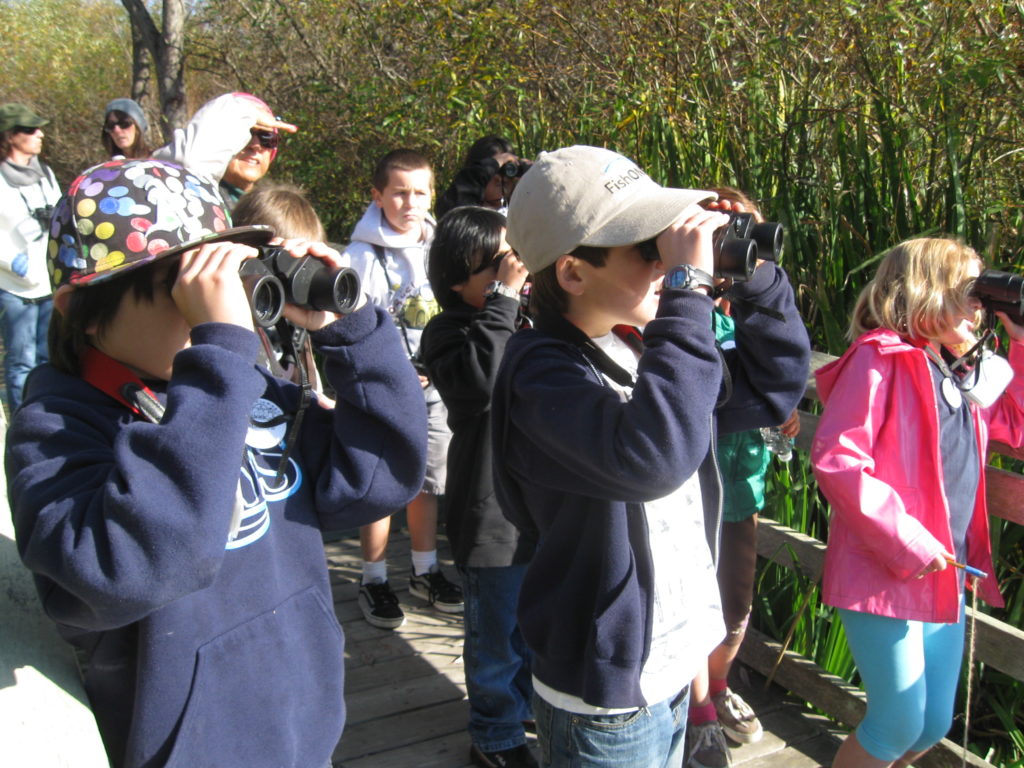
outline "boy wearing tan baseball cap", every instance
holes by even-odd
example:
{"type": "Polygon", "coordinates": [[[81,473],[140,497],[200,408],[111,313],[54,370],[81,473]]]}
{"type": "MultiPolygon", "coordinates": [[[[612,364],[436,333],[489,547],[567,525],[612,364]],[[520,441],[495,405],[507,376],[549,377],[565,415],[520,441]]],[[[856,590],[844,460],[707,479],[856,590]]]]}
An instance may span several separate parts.
{"type": "MultiPolygon", "coordinates": [[[[507,518],[540,538],[520,595],[518,619],[533,658],[534,706],[543,765],[564,766],[583,757],[587,766],[682,765],[689,681],[724,634],[715,575],[721,489],[713,456],[714,415],[723,380],[723,366],[712,328],[715,233],[729,221],[724,213],[702,207],[715,193],[661,187],[629,159],[603,148],[576,146],[541,154],[519,185],[509,210],[507,240],[533,274],[531,302],[537,326],[510,339],[492,397],[496,494],[507,518]]],[[[807,339],[783,271],[767,262],[729,292],[738,307],[737,334],[751,359],[739,359],[732,377],[732,397],[717,413],[730,430],[780,423],[798,402],[806,377],[807,339]],[[752,313],[767,311],[753,323],[744,322],[752,313]]]]}

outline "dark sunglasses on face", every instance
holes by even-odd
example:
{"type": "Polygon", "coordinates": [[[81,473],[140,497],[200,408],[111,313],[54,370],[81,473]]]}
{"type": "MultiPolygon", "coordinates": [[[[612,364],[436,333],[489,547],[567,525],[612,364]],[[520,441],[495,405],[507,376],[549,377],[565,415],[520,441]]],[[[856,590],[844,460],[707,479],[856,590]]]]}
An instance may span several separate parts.
{"type": "Polygon", "coordinates": [[[35,133],[41,129],[37,126],[36,127],[20,126],[16,126],[12,129],[14,133],[25,134],[30,135],[35,133]]]}
{"type": "Polygon", "coordinates": [[[470,273],[473,275],[479,274],[489,269],[497,269],[501,263],[510,253],[514,253],[514,251],[503,251],[496,254],[489,260],[482,263],[482,264],[470,273]]]}
{"type": "Polygon", "coordinates": [[[112,132],[116,126],[122,130],[127,130],[133,126],[134,122],[128,118],[120,120],[108,121],[104,126],[104,131],[108,133],[112,132]]]}
{"type": "Polygon", "coordinates": [[[279,147],[281,139],[280,134],[272,131],[263,131],[252,129],[251,136],[257,140],[260,146],[266,149],[273,150],[279,147]]]}

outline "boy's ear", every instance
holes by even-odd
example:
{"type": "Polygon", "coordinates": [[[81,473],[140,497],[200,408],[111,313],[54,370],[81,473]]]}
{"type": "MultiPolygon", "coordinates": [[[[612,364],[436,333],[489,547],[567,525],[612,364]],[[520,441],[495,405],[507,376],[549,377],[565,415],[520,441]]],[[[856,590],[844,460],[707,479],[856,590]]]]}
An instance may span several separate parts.
{"type": "Polygon", "coordinates": [[[578,266],[580,261],[574,256],[566,254],[558,258],[555,264],[556,276],[560,286],[568,295],[582,295],[584,291],[584,282],[578,266]]]}
{"type": "Polygon", "coordinates": [[[380,191],[375,187],[371,187],[371,199],[378,207],[382,207],[382,196],[380,191]]]}
{"type": "Polygon", "coordinates": [[[54,307],[62,316],[66,315],[70,300],[71,293],[75,288],[69,284],[64,284],[57,289],[53,296],[53,303],[54,307]]]}
{"type": "Polygon", "coordinates": [[[460,294],[462,293],[468,281],[464,281],[457,284],[450,286],[450,290],[460,294]]]}

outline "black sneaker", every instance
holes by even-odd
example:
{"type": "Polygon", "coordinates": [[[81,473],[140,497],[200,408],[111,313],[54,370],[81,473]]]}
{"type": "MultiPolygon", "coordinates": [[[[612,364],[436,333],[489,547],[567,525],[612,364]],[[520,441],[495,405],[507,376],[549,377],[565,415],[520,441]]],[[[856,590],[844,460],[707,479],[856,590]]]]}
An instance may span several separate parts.
{"type": "Polygon", "coordinates": [[[530,752],[528,746],[524,744],[511,749],[492,752],[484,752],[473,744],[470,751],[470,759],[473,765],[483,768],[538,768],[538,764],[530,752]]]}
{"type": "Polygon", "coordinates": [[[405,615],[401,608],[397,597],[390,587],[387,581],[376,580],[370,583],[361,585],[358,597],[358,603],[366,621],[376,627],[386,629],[394,629],[403,625],[405,621],[405,615]]]}
{"type": "Polygon", "coordinates": [[[441,571],[439,565],[434,564],[428,573],[418,576],[414,574],[410,577],[410,583],[409,590],[411,594],[426,601],[440,611],[447,613],[463,613],[464,604],[461,588],[447,579],[441,571]]]}

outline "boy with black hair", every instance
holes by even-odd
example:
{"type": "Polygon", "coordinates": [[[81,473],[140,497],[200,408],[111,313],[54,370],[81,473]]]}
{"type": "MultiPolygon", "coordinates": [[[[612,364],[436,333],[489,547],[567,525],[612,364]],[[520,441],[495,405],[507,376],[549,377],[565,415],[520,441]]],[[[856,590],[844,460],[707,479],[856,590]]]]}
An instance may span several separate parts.
{"type": "MultiPolygon", "coordinates": [[[[515,334],[508,342],[492,398],[495,489],[504,512],[521,530],[537,534],[540,543],[523,581],[518,621],[533,656],[534,709],[544,766],[681,766],[689,682],[725,633],[714,572],[720,516],[720,487],[714,460],[715,411],[724,374],[711,323],[715,232],[727,222],[726,214],[701,207],[715,193],[661,188],[630,160],[606,149],[576,146],[541,155],[519,185],[509,211],[508,241],[531,271],[536,328],[515,334]]],[[[749,281],[730,288],[741,345],[731,376],[732,395],[718,413],[719,428],[731,430],[781,423],[796,404],[805,385],[810,346],[784,273],[774,264],[762,263],[749,281]]]]}
{"type": "MultiPolygon", "coordinates": [[[[408,591],[444,613],[461,613],[464,606],[460,588],[446,578],[437,561],[438,496],[444,493],[446,456],[451,434],[447,426],[445,405],[425,374],[418,355],[421,334],[428,321],[439,309],[427,278],[426,261],[436,222],[429,213],[433,195],[433,175],[428,159],[412,149],[396,149],[379,158],[372,176],[372,201],[353,231],[352,240],[344,254],[358,273],[370,301],[388,311],[397,326],[410,360],[418,367],[428,416],[428,450],[427,471],[423,489],[406,509],[411,542],[412,571],[408,591]]],[[[362,580],[358,603],[365,619],[375,627],[394,629],[403,624],[406,619],[388,579],[386,554],[391,518],[385,518],[360,530],[362,557],[362,580]]]]}
{"type": "MultiPolygon", "coordinates": [[[[231,228],[215,186],[178,166],[156,161],[119,161],[94,167],[75,180],[55,211],[48,259],[57,309],[51,329],[51,363],[35,369],[7,437],[6,473],[19,553],[35,577],[43,607],[83,660],[84,682],[114,768],[222,763],[267,768],[328,766],[344,724],[343,677],[344,639],[334,613],[320,531],[349,528],[382,517],[411,498],[422,481],[426,437],[421,394],[387,315],[366,302],[346,317],[289,305],[284,312],[291,322],[309,330],[325,359],[327,375],[339,398],[333,410],[306,401],[300,388],[255,366],[259,346],[239,268],[272,233],[264,228],[231,228]]],[[[340,255],[320,243],[290,249],[340,266],[340,255]]]]}
{"type": "Polygon", "coordinates": [[[528,273],[505,239],[506,217],[494,210],[478,206],[462,206],[442,216],[431,248],[428,269],[432,286],[444,309],[427,324],[420,347],[425,365],[445,403],[453,435],[448,454],[447,481],[444,499],[446,528],[454,559],[463,580],[465,636],[463,656],[469,705],[470,761],[481,768],[537,768],[526,741],[523,722],[532,719],[529,655],[516,621],[516,604],[522,579],[536,542],[529,536],[522,536],[503,515],[493,492],[490,435],[490,394],[506,342],[523,322],[519,297],[528,273]]]}

